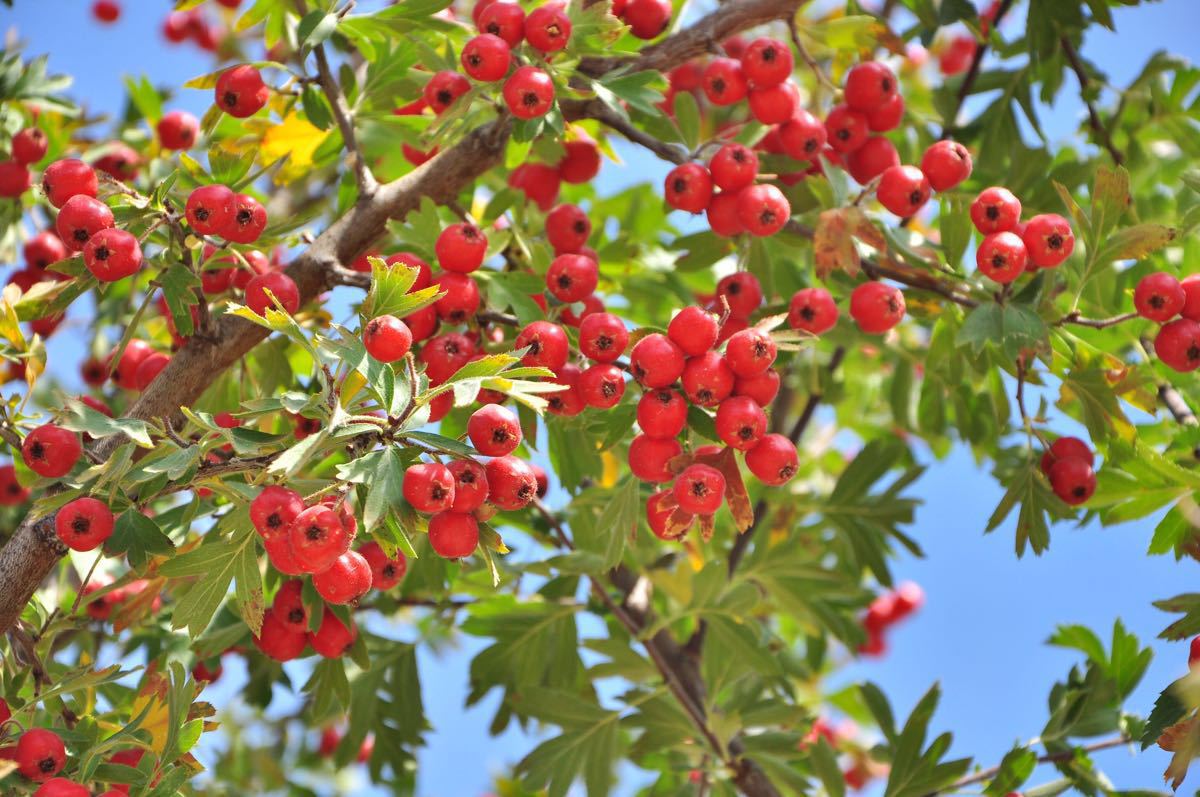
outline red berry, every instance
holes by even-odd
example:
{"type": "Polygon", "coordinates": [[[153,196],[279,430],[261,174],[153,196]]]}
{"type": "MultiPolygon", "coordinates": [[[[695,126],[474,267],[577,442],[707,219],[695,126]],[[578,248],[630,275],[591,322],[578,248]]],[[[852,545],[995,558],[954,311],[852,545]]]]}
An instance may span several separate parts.
{"type": "Polygon", "coordinates": [[[895,75],[886,64],[874,61],[857,64],[847,74],[844,87],[844,96],[846,104],[852,109],[867,113],[878,109],[898,94],[899,86],[895,75]]]}
{"type": "Polygon", "coordinates": [[[369,355],[380,362],[389,363],[397,361],[405,357],[412,345],[412,333],[403,321],[391,315],[383,315],[373,319],[365,325],[363,332],[363,343],[369,355]]]}
{"type": "Polygon", "coordinates": [[[799,107],[800,99],[796,88],[790,81],[771,86],[751,88],[748,95],[748,101],[752,114],[756,120],[765,125],[784,124],[793,117],[799,107]]]}
{"type": "Polygon", "coordinates": [[[579,377],[578,388],[580,395],[588,406],[603,409],[611,408],[620,402],[625,390],[624,373],[614,365],[598,363],[584,370],[579,377]]]}
{"type": "Polygon", "coordinates": [[[22,733],[17,742],[14,758],[20,773],[25,777],[35,782],[45,782],[61,771],[66,761],[66,751],[62,740],[55,732],[42,728],[32,728],[22,733]]]}
{"type": "Polygon", "coordinates": [[[61,478],[71,471],[82,454],[82,448],[79,437],[76,433],[52,424],[44,424],[31,431],[25,438],[22,444],[23,462],[33,471],[46,478],[61,478]]]}
{"type": "Polygon", "coordinates": [[[730,337],[727,344],[725,356],[726,362],[737,377],[752,377],[768,369],[774,363],[777,353],[776,344],[769,334],[761,330],[752,328],[738,332],[730,337]]]}
{"type": "Polygon", "coordinates": [[[433,305],[439,317],[450,324],[461,324],[478,312],[481,301],[478,285],[469,275],[451,272],[438,275],[433,282],[446,294],[433,305]]]}
{"type": "Polygon", "coordinates": [[[42,182],[43,191],[52,205],[57,208],[62,208],[69,199],[80,194],[93,198],[97,196],[98,183],[95,171],[83,161],[76,159],[62,159],[49,164],[43,173],[42,182]]]}
{"type": "Polygon", "coordinates": [[[1165,272],[1157,272],[1145,276],[1138,282],[1134,294],[1134,303],[1139,315],[1147,319],[1158,322],[1166,322],[1178,315],[1185,305],[1186,295],[1180,282],[1172,275],[1165,272]]]}
{"type": "Polygon", "coordinates": [[[612,363],[623,354],[628,344],[629,334],[624,324],[617,316],[604,312],[598,312],[585,316],[579,324],[579,349],[583,355],[597,362],[612,363]]]}
{"type": "Polygon", "coordinates": [[[1200,663],[1200,636],[1198,636],[1193,638],[1190,644],[1188,663],[1190,668],[1194,668],[1199,661],[1200,663]]]}
{"type": "Polygon", "coordinates": [[[113,0],[96,0],[92,6],[92,15],[99,21],[103,23],[111,23],[117,21],[120,15],[121,9],[118,3],[113,0]]]}
{"type": "Polygon", "coordinates": [[[778,393],[780,386],[780,376],[774,369],[768,369],[752,377],[736,377],[733,396],[746,396],[753,399],[759,406],[766,407],[772,403],[778,393]]]}
{"type": "Polygon", "coordinates": [[[729,446],[738,450],[746,451],[754,447],[766,433],[767,425],[766,414],[757,402],[748,397],[738,397],[734,396],[723,401],[718,408],[715,418],[715,425],[719,438],[729,446]]]}
{"type": "Polygon", "coordinates": [[[756,311],[763,301],[763,293],[759,279],[749,272],[740,271],[722,278],[718,283],[716,293],[718,297],[723,297],[728,305],[731,316],[741,320],[746,320],[756,311]]]}
{"type": "Polygon", "coordinates": [[[103,201],[84,195],[76,195],[68,200],[63,206],[56,220],[56,231],[66,247],[73,252],[78,252],[84,249],[89,239],[98,232],[115,226],[112,210],[103,201]]]}
{"type": "Polygon", "coordinates": [[[264,537],[275,536],[287,531],[295,519],[305,508],[303,500],[299,494],[289,489],[275,485],[268,485],[250,502],[250,513],[251,521],[258,533],[264,537]]]}
{"type": "Polygon", "coordinates": [[[836,152],[843,153],[851,152],[864,144],[869,136],[868,120],[865,114],[854,110],[846,105],[839,105],[832,109],[826,118],[825,124],[828,143],[836,152]]]}
{"type": "Polygon", "coordinates": [[[628,463],[631,471],[639,480],[655,483],[664,483],[673,479],[674,475],[669,468],[670,461],[682,453],[682,447],[676,438],[657,438],[644,434],[633,437],[628,454],[628,463]]]}
{"type": "Polygon", "coordinates": [[[980,193],[970,207],[970,216],[976,228],[983,234],[1010,231],[1015,231],[1020,219],[1021,211],[1021,203],[1010,191],[1001,187],[990,187],[980,193]]]}
{"type": "Polygon", "coordinates": [[[578,253],[586,244],[591,231],[591,224],[587,215],[578,206],[571,204],[563,204],[556,207],[546,216],[545,231],[547,239],[557,254],[568,253],[578,253]]]}
{"type": "Polygon", "coordinates": [[[745,229],[738,214],[738,203],[737,199],[740,192],[724,192],[717,194],[713,194],[706,209],[706,217],[711,230],[716,234],[725,237],[731,237],[744,233],[745,229]]]}
{"type": "Polygon", "coordinates": [[[489,495],[489,487],[485,468],[473,459],[460,459],[452,461],[447,467],[455,479],[454,499],[448,511],[462,513],[471,512],[483,505],[489,495]]]}
{"type": "Polygon", "coordinates": [[[903,319],[905,312],[905,304],[903,293],[896,287],[880,282],[867,282],[856,287],[851,296],[850,313],[862,331],[871,334],[881,334],[893,328],[903,319]]]}
{"type": "Polygon", "coordinates": [[[10,464],[0,466],[0,506],[17,506],[27,501],[31,493],[31,489],[23,486],[18,482],[15,467],[10,464]]]}
{"type": "Polygon", "coordinates": [[[724,191],[735,191],[751,185],[758,175],[759,161],[753,150],[741,144],[731,143],[721,147],[711,159],[708,166],[713,182],[724,191]]]}
{"type": "Polygon", "coordinates": [[[297,558],[291,548],[289,536],[286,532],[263,537],[263,545],[272,566],[281,573],[288,575],[302,575],[308,572],[306,568],[297,558]]]}
{"type": "Polygon", "coordinates": [[[335,559],[348,550],[353,537],[345,527],[338,513],[325,504],[318,504],[303,511],[294,519],[288,530],[287,535],[294,558],[306,572],[317,573],[329,567],[335,559]]]}
{"type": "Polygon", "coordinates": [[[459,333],[448,333],[429,340],[421,350],[420,360],[427,365],[426,373],[433,384],[441,384],[474,357],[476,350],[470,339],[459,333]]]}
{"type": "Polygon", "coordinates": [[[885,132],[890,131],[898,127],[903,118],[905,108],[905,104],[901,95],[897,93],[877,108],[867,113],[868,129],[873,132],[885,132]]]}
{"type": "MultiPolygon", "coordinates": [[[[91,792],[86,786],[78,784],[66,778],[55,777],[45,782],[33,793],[33,797],[91,797],[91,792]]],[[[114,789],[106,794],[119,796],[125,794],[114,789]]]]}
{"type": "Polygon", "coordinates": [[[554,85],[549,75],[542,70],[532,66],[521,66],[505,82],[503,89],[504,100],[509,111],[518,119],[527,120],[543,116],[550,110],[554,103],[555,95],[554,85]]]}
{"type": "Polygon", "coordinates": [[[389,590],[396,586],[404,577],[407,567],[407,561],[403,554],[398,552],[394,557],[389,558],[378,543],[374,541],[370,541],[357,550],[367,562],[370,568],[372,580],[371,585],[374,589],[381,591],[389,590]]]}
{"type": "Polygon", "coordinates": [[[534,321],[525,327],[514,342],[514,349],[529,348],[522,360],[522,364],[533,367],[544,367],[554,370],[561,369],[566,362],[569,354],[569,341],[562,327],[547,321],[534,321]]]}
{"type": "Polygon", "coordinates": [[[684,370],[684,356],[678,346],[665,336],[658,333],[652,333],[638,341],[631,350],[630,359],[630,366],[632,374],[645,388],[664,388],[676,381],[684,370]]]}
{"type": "Polygon", "coordinates": [[[236,243],[249,244],[258,240],[266,226],[268,221],[265,208],[254,198],[245,194],[238,194],[234,196],[232,208],[233,212],[229,222],[217,233],[228,240],[236,243]]]}
{"type": "Polygon", "coordinates": [[[1050,268],[1058,266],[1070,256],[1074,247],[1074,237],[1069,221],[1057,214],[1041,214],[1033,217],[1026,223],[1022,236],[1028,251],[1030,261],[1040,268],[1050,268]]]}
{"type": "Polygon", "coordinates": [[[107,505],[96,499],[88,497],[81,497],[70,502],[59,509],[55,519],[55,529],[60,540],[71,549],[79,551],[91,551],[98,547],[112,535],[115,517],[107,505]]]}
{"type": "Polygon", "coordinates": [[[192,191],[186,203],[185,214],[190,225],[196,233],[203,235],[219,235],[234,225],[236,195],[226,186],[218,184],[211,184],[198,187],[192,191]]]}
{"type": "Polygon", "coordinates": [[[482,264],[486,254],[488,244],[486,235],[475,225],[468,223],[458,223],[449,226],[440,234],[435,245],[435,253],[442,268],[447,271],[461,273],[469,273],[478,269],[482,264]]]}
{"type": "MultiPolygon", "coordinates": [[[[680,538],[680,534],[670,530],[670,519],[676,512],[676,506],[673,498],[668,505],[667,498],[672,495],[671,490],[663,490],[653,494],[647,501],[646,508],[647,522],[652,532],[657,537],[664,540],[676,540],[680,538]]],[[[690,525],[693,516],[680,512],[690,525]]]]}
{"type": "Polygon", "coordinates": [[[335,558],[329,566],[313,575],[312,582],[319,595],[330,604],[343,605],[354,603],[370,589],[373,577],[370,565],[361,554],[353,550],[347,550],[335,558]]]}
{"type": "Polygon", "coordinates": [[[827,133],[825,125],[807,110],[799,110],[791,118],[779,127],[780,142],[786,154],[796,160],[815,162],[827,143],[827,133]]]}
{"type": "Polygon", "coordinates": [[[496,405],[487,405],[475,411],[468,421],[467,434],[473,446],[482,454],[493,457],[500,457],[511,453],[520,445],[522,438],[522,431],[516,415],[506,408],[496,405]]]}
{"type": "Polygon", "coordinates": [[[308,612],[304,605],[302,597],[304,582],[298,579],[291,579],[283,582],[272,603],[271,610],[276,618],[285,625],[296,631],[306,632],[308,628],[308,612]]]}
{"type": "Polygon", "coordinates": [[[561,178],[557,169],[540,163],[525,163],[513,170],[508,179],[509,185],[525,194],[527,199],[534,201],[542,211],[548,211],[553,205],[559,194],[561,178]]]}
{"type": "Polygon", "coordinates": [[[1195,321],[1200,321],[1200,275],[1188,275],[1180,283],[1185,295],[1185,302],[1181,312],[1184,318],[1195,321]]]}
{"type": "Polygon", "coordinates": [[[583,300],[594,292],[598,283],[598,267],[595,261],[589,257],[579,254],[563,254],[556,257],[551,263],[546,275],[546,283],[548,291],[561,302],[572,303],[583,300]]]}
{"type": "Polygon", "coordinates": [[[556,52],[565,48],[571,35],[572,25],[561,4],[550,2],[531,11],[526,17],[524,23],[524,38],[534,48],[544,53],[556,52]]]}
{"type": "Polygon", "coordinates": [[[461,96],[470,91],[471,86],[466,77],[454,71],[445,70],[436,73],[424,87],[422,96],[428,105],[437,115],[441,115],[461,96]]]}
{"type": "Polygon", "coordinates": [[[878,199],[885,208],[894,214],[903,218],[911,217],[930,199],[931,189],[929,183],[924,174],[916,167],[905,165],[891,166],[882,174],[876,193],[878,199]]]}
{"type": "Polygon", "coordinates": [[[768,87],[783,83],[791,74],[794,67],[794,60],[790,48],[786,43],[770,38],[759,38],[748,44],[741,56],[741,66],[747,80],[755,87],[768,87]]]}
{"type": "Polygon", "coordinates": [[[455,482],[454,476],[446,466],[436,463],[419,463],[407,468],[403,483],[403,495],[410,505],[419,512],[428,513],[437,513],[448,509],[453,503],[455,496],[454,492],[455,482]]]}
{"type": "Polygon", "coordinates": [[[699,307],[691,306],[682,309],[669,323],[667,333],[670,340],[687,356],[699,356],[715,346],[719,333],[719,322],[716,316],[699,307]]]}
{"type": "Polygon", "coordinates": [[[689,359],[682,373],[682,382],[685,394],[692,403],[708,407],[716,406],[732,394],[736,376],[725,358],[713,350],[689,359]]]}
{"type": "Polygon", "coordinates": [[[708,169],[698,163],[687,163],[676,167],[669,172],[665,181],[664,195],[666,203],[673,209],[696,213],[706,210],[713,195],[713,181],[708,169]]]}
{"type": "Polygon", "coordinates": [[[164,149],[173,150],[188,150],[194,145],[199,134],[199,122],[196,117],[185,111],[175,110],[167,113],[159,120],[156,127],[160,143],[164,149]]]}
{"type": "Polygon", "coordinates": [[[1040,461],[1040,470],[1048,475],[1050,469],[1057,460],[1068,458],[1078,458],[1086,461],[1089,466],[1094,465],[1094,453],[1085,441],[1071,435],[1057,438],[1044,453],[1040,461]]]}
{"type": "Polygon", "coordinates": [[[900,157],[894,145],[886,137],[872,136],[862,146],[848,155],[846,159],[847,170],[858,183],[866,185],[892,167],[900,165],[900,157]]]}
{"type": "Polygon", "coordinates": [[[686,426],[688,406],[682,395],[671,388],[645,391],[637,404],[637,416],[638,424],[644,435],[653,438],[676,438],[686,426]]]}
{"type": "Polygon", "coordinates": [[[105,146],[105,154],[95,160],[93,164],[94,168],[104,172],[117,180],[128,181],[136,178],[141,161],[141,157],[136,151],[124,144],[119,142],[105,146]]]}
{"type": "Polygon", "coordinates": [[[1170,322],[1162,326],[1156,336],[1154,346],[1155,353],[1162,362],[1175,371],[1190,372],[1200,366],[1200,323],[1187,319],[1180,318],[1170,322]]]}
{"type": "Polygon", "coordinates": [[[144,341],[135,338],[128,343],[119,361],[114,365],[109,361],[107,368],[111,370],[113,381],[120,387],[130,390],[136,389],[136,373],[142,362],[153,353],[153,349],[144,341]]]}
{"type": "Polygon", "coordinates": [[[36,234],[26,242],[23,248],[23,254],[27,267],[31,269],[44,270],[65,259],[69,256],[67,249],[62,240],[56,235],[47,229],[36,234]]]}
{"type": "Polygon", "coordinates": [[[12,159],[19,164],[26,165],[37,163],[45,156],[48,149],[48,137],[44,131],[36,127],[29,127],[19,131],[13,136],[11,151],[12,159]]]}
{"type": "Polygon", "coordinates": [[[1011,232],[992,233],[985,236],[976,251],[976,261],[979,271],[991,279],[1002,284],[1011,283],[1025,271],[1027,256],[1025,244],[1019,236],[1011,232]]]}
{"type": "Polygon", "coordinates": [[[710,61],[703,74],[702,85],[705,95],[712,104],[719,106],[733,105],[747,96],[748,84],[741,63],[731,58],[717,57],[710,61]]]}
{"type": "Polygon", "coordinates": [[[269,291],[289,315],[299,311],[300,303],[299,289],[291,278],[282,272],[273,271],[253,277],[247,285],[245,291],[246,306],[259,316],[265,316],[267,309],[277,310],[275,303],[268,295],[269,291]]]}
{"type": "Polygon", "coordinates": [[[710,466],[701,464],[694,464],[689,466],[678,476],[673,491],[680,508],[689,513],[707,515],[714,513],[721,505],[725,490],[725,478],[719,470],[710,466]]]}
{"type": "Polygon", "coordinates": [[[598,174],[601,164],[600,151],[596,144],[589,139],[579,139],[565,142],[563,146],[565,151],[564,157],[558,164],[557,168],[562,180],[574,184],[581,184],[589,182],[598,174]]]}
{"type": "Polygon", "coordinates": [[[522,509],[536,497],[538,488],[536,474],[528,463],[516,457],[509,455],[490,460],[485,466],[489,488],[489,501],[500,509],[511,511],[522,509]]]}
{"type": "Polygon", "coordinates": [[[135,235],[123,230],[110,228],[100,230],[91,236],[84,247],[84,262],[89,271],[101,282],[114,282],[137,272],[143,261],[140,245],[135,235]]]}
{"type": "Polygon", "coordinates": [[[1069,457],[1058,460],[1052,465],[1048,474],[1052,488],[1057,496],[1067,504],[1074,506],[1084,503],[1092,496],[1096,487],[1096,479],[1091,465],[1081,458],[1069,457]]]}
{"type": "Polygon", "coordinates": [[[781,230],[790,218],[791,210],[787,199],[779,188],[771,184],[757,184],[744,189],[738,194],[737,203],[738,218],[748,233],[761,237],[770,236],[781,230]]]}
{"type": "Polygon", "coordinates": [[[266,105],[270,95],[270,91],[263,81],[258,69],[248,64],[244,64],[227,69],[218,77],[215,87],[215,102],[226,113],[237,118],[245,118],[253,115],[266,105]]]}
{"type": "Polygon", "coordinates": [[[655,39],[665,31],[670,21],[672,12],[672,3],[668,0],[628,0],[624,8],[623,19],[630,27],[630,31],[635,37],[645,40],[655,39]]]}
{"type": "Polygon", "coordinates": [[[939,56],[939,66],[943,75],[950,76],[967,71],[977,51],[978,45],[973,35],[963,33],[952,38],[948,46],[939,56]]]}
{"type": "Polygon", "coordinates": [[[798,456],[795,445],[786,437],[780,434],[767,434],[746,455],[745,459],[747,467],[759,480],[768,485],[777,486],[784,484],[794,476],[798,467],[798,456]]]}
{"type": "Polygon", "coordinates": [[[465,44],[461,56],[461,62],[466,73],[474,79],[485,82],[494,82],[500,80],[507,74],[511,61],[511,48],[501,37],[489,33],[485,33],[474,37],[465,44]]]}
{"type": "Polygon", "coordinates": [[[495,35],[505,41],[510,48],[515,48],[523,41],[525,16],[523,9],[515,2],[494,2],[487,6],[480,14],[477,22],[479,30],[483,33],[495,35]]]}
{"type": "Polygon", "coordinates": [[[822,288],[808,288],[796,291],[789,304],[788,323],[791,328],[804,331],[816,335],[824,334],[835,326],[839,315],[837,306],[829,291],[822,288]]]}
{"type": "Polygon", "coordinates": [[[314,651],[325,658],[339,658],[345,655],[353,646],[357,639],[357,629],[352,619],[348,628],[331,609],[326,608],[323,614],[321,624],[316,632],[306,635],[307,640],[312,646],[314,651]]]}
{"type": "Polygon", "coordinates": [[[579,367],[571,364],[566,364],[556,372],[554,383],[567,386],[567,389],[547,394],[548,408],[553,414],[572,417],[582,412],[585,408],[585,404],[577,388],[578,379],[582,372],[579,367]]]}
{"type": "Polygon", "coordinates": [[[0,197],[14,199],[19,197],[32,186],[32,177],[28,167],[15,161],[0,161],[0,197]]]}
{"type": "Polygon", "coordinates": [[[973,165],[971,156],[967,149],[956,141],[942,140],[931,145],[925,152],[921,161],[921,170],[925,175],[934,191],[942,192],[955,188],[971,175],[973,165]]]}
{"type": "Polygon", "coordinates": [[[428,529],[430,545],[439,556],[449,559],[458,559],[471,555],[479,544],[478,524],[474,516],[466,513],[450,512],[441,512],[430,519],[428,529]]]}
{"type": "Polygon", "coordinates": [[[277,618],[272,610],[267,610],[264,614],[260,634],[253,639],[256,647],[265,655],[279,662],[290,661],[300,656],[308,645],[308,635],[287,625],[277,618]]]}

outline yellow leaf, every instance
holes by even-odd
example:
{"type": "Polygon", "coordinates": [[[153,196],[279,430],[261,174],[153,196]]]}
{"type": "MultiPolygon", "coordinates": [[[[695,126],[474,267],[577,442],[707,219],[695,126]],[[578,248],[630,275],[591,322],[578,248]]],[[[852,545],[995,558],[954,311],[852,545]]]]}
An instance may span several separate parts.
{"type": "Polygon", "coordinates": [[[618,461],[611,451],[606,451],[601,454],[601,459],[603,467],[600,483],[603,488],[610,488],[615,486],[620,472],[620,466],[618,461]]]}
{"type": "Polygon", "coordinates": [[[362,374],[357,371],[352,371],[344,378],[341,390],[341,397],[340,401],[343,407],[348,406],[366,383],[366,379],[362,374]]]}
{"type": "Polygon", "coordinates": [[[286,184],[304,175],[312,167],[314,153],[327,134],[292,112],[278,124],[270,127],[264,133],[260,148],[260,160],[265,163],[271,163],[284,157],[288,158],[274,176],[274,182],[279,185],[286,184]]]}
{"type": "Polygon", "coordinates": [[[144,684],[134,701],[131,711],[132,716],[139,716],[149,705],[149,709],[140,729],[150,732],[151,737],[151,749],[160,755],[164,752],[168,736],[169,711],[167,701],[167,695],[170,688],[169,678],[158,672],[149,672],[144,684]]]}

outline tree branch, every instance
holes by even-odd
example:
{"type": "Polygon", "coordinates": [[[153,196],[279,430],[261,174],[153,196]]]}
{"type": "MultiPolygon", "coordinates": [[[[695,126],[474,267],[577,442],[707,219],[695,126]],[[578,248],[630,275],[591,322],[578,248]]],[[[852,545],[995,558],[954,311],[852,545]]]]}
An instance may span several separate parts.
{"type": "MultiPolygon", "coordinates": [[[[970,94],[980,74],[982,62],[988,49],[988,44],[985,40],[977,46],[970,65],[957,94],[955,104],[941,135],[941,139],[947,139],[956,128],[957,118],[966,99],[970,94]]],[[[998,31],[999,24],[1013,4],[1013,0],[1003,0],[997,11],[995,18],[990,22],[992,31],[998,31]]]]}
{"type": "Polygon", "coordinates": [[[343,138],[344,143],[352,163],[360,195],[369,196],[374,193],[378,185],[363,156],[357,140],[350,111],[343,93],[332,73],[323,44],[313,48],[318,70],[318,82],[328,101],[343,138]]]}
{"type": "MultiPolygon", "coordinates": [[[[1083,746],[1074,746],[1069,750],[1045,754],[1037,758],[1037,764],[1064,762],[1072,760],[1080,751],[1089,754],[1129,744],[1131,740],[1123,736],[1119,736],[1083,746]]],[[[940,793],[951,793],[956,792],[967,786],[991,780],[1001,771],[1001,766],[994,766],[971,775],[965,776],[939,792],[932,792],[924,797],[933,797],[940,793]]]]}
{"type": "Polygon", "coordinates": [[[1115,146],[1108,130],[1091,100],[1086,97],[1090,84],[1090,80],[1077,50],[1068,37],[1064,35],[1060,39],[1060,44],[1066,58],[1078,80],[1080,88],[1080,95],[1086,107],[1089,118],[1089,124],[1100,140],[1103,148],[1107,150],[1116,165],[1121,166],[1124,162],[1124,156],[1115,146]]]}

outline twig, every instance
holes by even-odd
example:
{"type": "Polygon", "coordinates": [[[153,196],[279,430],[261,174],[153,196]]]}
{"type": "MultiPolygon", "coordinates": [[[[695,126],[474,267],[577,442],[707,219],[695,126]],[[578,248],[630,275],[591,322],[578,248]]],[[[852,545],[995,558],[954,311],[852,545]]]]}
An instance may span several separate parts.
{"type": "Polygon", "coordinates": [[[373,197],[378,185],[366,162],[359,146],[348,106],[345,97],[333,76],[323,44],[313,48],[318,70],[318,81],[328,101],[343,138],[346,149],[352,162],[360,196],[373,197]]]}
{"type": "MultiPolygon", "coordinates": [[[[957,117],[979,76],[983,60],[988,48],[987,40],[977,45],[972,61],[956,95],[955,104],[941,135],[941,139],[947,139],[956,128],[957,117]]],[[[1014,0],[1003,0],[994,18],[990,23],[992,31],[998,31],[999,24],[1012,5],[1014,0]]]]}
{"type": "Polygon", "coordinates": [[[1050,326],[1076,325],[1099,329],[1111,327],[1138,317],[1137,312],[1130,312],[1108,318],[1094,319],[1084,317],[1077,311],[1072,311],[1056,321],[1052,322],[1050,326]]]}
{"type": "Polygon", "coordinates": [[[1100,139],[1102,145],[1108,152],[1116,165],[1121,166],[1124,162],[1124,156],[1116,147],[1107,128],[1101,119],[1092,101],[1087,98],[1087,92],[1090,85],[1090,81],[1085,68],[1075,47],[1068,37],[1064,35],[1060,39],[1060,44],[1067,59],[1079,82],[1081,98],[1085,105],[1088,113],[1090,126],[1100,139]]]}
{"type": "Polygon", "coordinates": [[[800,39],[795,16],[790,16],[787,23],[792,43],[802,59],[812,72],[822,86],[836,96],[839,91],[838,87],[834,84],[826,72],[820,66],[809,52],[800,39]]]}
{"type": "MultiPolygon", "coordinates": [[[[1089,754],[1129,744],[1131,740],[1123,736],[1120,736],[1083,746],[1073,747],[1070,750],[1045,754],[1037,758],[1037,764],[1064,762],[1071,760],[1081,751],[1089,754]]],[[[932,797],[937,794],[957,791],[966,786],[984,782],[993,779],[1001,770],[1001,766],[995,766],[962,778],[938,792],[930,792],[924,797],[932,797]]]]}

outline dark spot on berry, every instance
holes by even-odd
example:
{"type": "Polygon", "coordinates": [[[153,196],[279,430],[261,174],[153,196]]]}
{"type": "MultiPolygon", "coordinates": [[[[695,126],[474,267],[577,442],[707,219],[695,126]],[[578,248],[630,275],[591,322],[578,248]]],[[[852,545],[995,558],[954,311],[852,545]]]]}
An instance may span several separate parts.
{"type": "Polygon", "coordinates": [[[38,761],[38,769],[43,772],[48,773],[53,773],[57,767],[57,762],[52,755],[38,761]]]}
{"type": "Polygon", "coordinates": [[[305,531],[305,536],[308,540],[315,541],[321,540],[325,536],[324,531],[319,525],[313,524],[308,527],[305,531]]]}
{"type": "Polygon", "coordinates": [[[985,208],[985,215],[988,220],[995,221],[999,219],[1000,215],[1000,210],[998,206],[994,205],[990,205],[985,208]]]}
{"type": "Polygon", "coordinates": [[[1056,250],[1062,248],[1064,241],[1063,237],[1057,233],[1052,233],[1047,239],[1047,245],[1052,249],[1056,250]]]}
{"type": "Polygon", "coordinates": [[[482,57],[475,53],[471,53],[473,54],[468,55],[468,64],[473,67],[477,67],[481,65],[483,61],[482,57]]]}
{"type": "Polygon", "coordinates": [[[754,435],[754,430],[749,426],[742,426],[738,431],[738,435],[740,439],[747,440],[751,439],[754,435]]]}
{"type": "Polygon", "coordinates": [[[673,191],[677,194],[683,193],[687,188],[687,181],[682,178],[676,178],[672,184],[673,191]]]}
{"type": "Polygon", "coordinates": [[[206,221],[209,217],[210,213],[208,209],[203,207],[198,207],[194,214],[198,220],[202,221],[206,221]]]}
{"type": "Polygon", "coordinates": [[[269,515],[266,519],[266,523],[269,528],[276,529],[283,527],[283,521],[280,515],[276,512],[269,515]]]}
{"type": "Polygon", "coordinates": [[[385,564],[382,570],[383,577],[390,579],[396,576],[396,568],[393,564],[389,563],[385,564]]]}
{"type": "Polygon", "coordinates": [[[768,47],[763,50],[761,55],[763,62],[770,63],[776,59],[777,55],[776,51],[774,47],[768,47]]]}
{"type": "Polygon", "coordinates": [[[444,500],[448,494],[448,491],[440,485],[436,484],[432,486],[430,494],[432,500],[437,501],[444,500]]]}
{"type": "Polygon", "coordinates": [[[612,398],[617,392],[617,387],[612,381],[604,381],[601,386],[601,393],[607,398],[612,398]]]}
{"type": "Polygon", "coordinates": [[[816,316],[816,312],[813,308],[809,306],[805,306],[800,312],[800,316],[806,321],[810,321],[814,320],[816,316]]]}
{"type": "Polygon", "coordinates": [[[232,108],[236,107],[238,100],[238,95],[234,92],[228,91],[223,94],[222,101],[227,107],[232,108]]]}
{"type": "Polygon", "coordinates": [[[439,105],[446,106],[452,102],[454,98],[452,93],[447,90],[441,90],[436,93],[435,97],[439,105]]]}
{"type": "Polygon", "coordinates": [[[923,199],[922,194],[919,190],[915,190],[910,193],[909,198],[909,203],[915,207],[922,204],[923,199]]]}
{"type": "Polygon", "coordinates": [[[536,355],[540,353],[542,349],[542,345],[540,339],[536,337],[530,340],[528,347],[529,354],[536,355]]]}
{"type": "Polygon", "coordinates": [[[573,229],[576,233],[581,235],[585,234],[588,230],[587,224],[582,220],[577,220],[573,225],[573,229]]]}
{"type": "Polygon", "coordinates": [[[606,335],[600,335],[595,341],[595,345],[597,349],[604,351],[611,349],[614,343],[611,337],[606,335]]]}
{"type": "Polygon", "coordinates": [[[90,529],[90,520],[82,516],[78,516],[72,520],[71,527],[73,532],[82,535],[87,533],[90,529]]]}
{"type": "Polygon", "coordinates": [[[539,103],[539,98],[536,92],[528,91],[524,93],[522,100],[522,104],[528,107],[536,107],[539,103]]]}
{"type": "Polygon", "coordinates": [[[78,228],[73,231],[73,236],[75,240],[81,243],[85,243],[90,237],[87,230],[83,228],[78,228]]]}
{"type": "Polygon", "coordinates": [[[253,215],[249,209],[242,209],[237,212],[236,220],[239,225],[248,225],[253,219],[253,215]]]}
{"type": "Polygon", "coordinates": [[[717,78],[712,81],[710,85],[713,93],[719,96],[725,93],[726,89],[726,84],[723,79],[717,78]]]}
{"type": "Polygon", "coordinates": [[[499,444],[507,442],[510,438],[508,430],[503,427],[496,427],[492,433],[492,438],[493,442],[499,444]]]}
{"type": "Polygon", "coordinates": [[[289,623],[294,624],[299,624],[305,622],[305,613],[303,609],[298,607],[290,610],[287,616],[289,623]]]}
{"type": "Polygon", "coordinates": [[[33,459],[38,460],[43,459],[46,454],[43,444],[39,442],[35,442],[30,449],[30,454],[33,459]]]}
{"type": "Polygon", "coordinates": [[[787,464],[779,469],[779,474],[782,479],[789,481],[795,472],[795,468],[791,464],[787,464]]]}
{"type": "Polygon", "coordinates": [[[881,80],[881,86],[882,90],[886,93],[891,93],[892,89],[892,81],[886,77],[881,80]]]}
{"type": "Polygon", "coordinates": [[[517,490],[516,494],[519,499],[523,501],[530,501],[536,493],[536,484],[524,483],[517,490]]]}
{"type": "Polygon", "coordinates": [[[998,268],[1003,268],[1006,263],[1006,259],[1003,255],[999,254],[995,254],[992,258],[992,263],[993,267],[998,268]]]}
{"type": "Polygon", "coordinates": [[[110,253],[105,246],[100,246],[95,249],[93,254],[94,254],[95,259],[103,261],[108,259],[110,253]]]}

